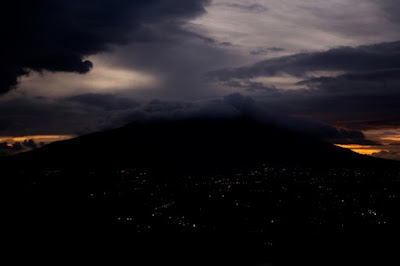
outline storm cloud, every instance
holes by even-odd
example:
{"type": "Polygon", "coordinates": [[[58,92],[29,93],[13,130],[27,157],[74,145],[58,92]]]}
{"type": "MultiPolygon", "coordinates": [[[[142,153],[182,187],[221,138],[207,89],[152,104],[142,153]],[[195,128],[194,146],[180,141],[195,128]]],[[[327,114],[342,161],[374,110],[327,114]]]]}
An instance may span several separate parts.
{"type": "MultiPolygon", "coordinates": [[[[24,128],[30,128],[29,134],[38,135],[46,133],[79,135],[89,133],[94,131],[110,129],[122,126],[133,121],[149,122],[158,121],[174,121],[195,118],[233,118],[246,117],[264,123],[310,135],[314,137],[339,144],[357,143],[367,145],[378,145],[379,143],[367,140],[362,132],[356,130],[338,129],[326,124],[299,117],[291,117],[284,114],[277,113],[273,106],[268,106],[264,102],[242,94],[236,93],[216,99],[196,102],[186,101],[176,101],[154,100],[143,102],[126,99],[117,95],[92,94],[63,98],[56,101],[45,99],[18,99],[21,110],[20,115],[13,114],[6,106],[16,106],[15,100],[8,102],[3,100],[0,106],[1,116],[8,125],[1,133],[5,135],[12,135],[24,128]]],[[[24,147],[34,148],[38,145],[30,139],[23,142],[24,147]]]]}
{"type": "Polygon", "coordinates": [[[268,10],[269,9],[262,5],[257,3],[253,4],[247,4],[233,3],[226,2],[222,3],[218,3],[219,5],[231,8],[236,8],[241,9],[246,11],[255,12],[264,12],[268,10]]]}
{"type": "Polygon", "coordinates": [[[204,6],[209,0],[158,0],[134,1],[123,0],[117,1],[96,0],[80,1],[60,1],[40,0],[36,1],[18,0],[3,4],[0,19],[2,41],[0,46],[3,56],[0,65],[0,93],[5,93],[17,84],[19,76],[28,74],[30,70],[39,71],[58,71],[75,72],[81,74],[88,72],[94,65],[86,58],[90,55],[109,50],[111,45],[118,44],[125,44],[134,40],[141,41],[151,38],[156,38],[151,30],[152,25],[164,23],[170,25],[178,25],[188,19],[205,12],[204,6]]]}
{"type": "Polygon", "coordinates": [[[272,47],[260,48],[259,46],[259,48],[252,50],[248,53],[251,55],[267,55],[271,53],[274,53],[281,52],[285,51],[285,49],[277,47],[272,47]]]}
{"type": "MultiPolygon", "coordinates": [[[[173,120],[197,117],[226,117],[247,116],[257,120],[298,131],[339,144],[381,145],[378,139],[367,139],[362,131],[373,128],[396,127],[400,126],[400,41],[399,6],[397,1],[354,0],[334,1],[321,0],[301,2],[290,0],[275,1],[271,0],[249,1],[202,0],[92,1],[53,1],[45,0],[31,1],[19,0],[6,5],[0,12],[3,59],[0,65],[0,131],[2,135],[25,136],[40,134],[65,134],[78,135],[120,126],[133,121],[173,120]]],[[[9,143],[3,149],[11,149],[9,143]]]]}
{"type": "MultiPolygon", "coordinates": [[[[391,42],[364,46],[352,47],[338,47],[322,52],[302,53],[265,60],[244,67],[223,69],[208,73],[208,77],[215,82],[224,86],[241,89],[245,91],[257,93],[259,99],[264,99],[265,103],[285,112],[329,123],[348,121],[348,128],[351,128],[354,121],[377,121],[382,120],[381,125],[390,120],[396,124],[400,124],[399,108],[400,94],[400,42],[391,42]],[[279,83],[273,84],[276,79],[289,83],[295,89],[289,90],[282,89],[279,83]],[[266,90],[254,90],[254,84],[259,88],[269,88],[266,90]]],[[[369,126],[360,127],[362,123],[358,123],[359,129],[365,129],[369,126]]]]}
{"type": "Polygon", "coordinates": [[[383,43],[373,45],[354,47],[341,47],[335,48],[322,52],[302,53],[281,57],[261,61],[252,65],[248,66],[220,70],[209,73],[209,77],[218,80],[224,81],[235,78],[242,79],[248,78],[276,76],[286,74],[299,77],[302,77],[311,72],[318,71],[366,71],[388,69],[400,69],[400,41],[397,42],[383,43]]]}
{"type": "Polygon", "coordinates": [[[386,16],[387,18],[396,22],[400,22],[400,15],[399,17],[400,11],[400,5],[398,1],[396,0],[372,0],[374,1],[379,5],[386,14],[386,16]]]}

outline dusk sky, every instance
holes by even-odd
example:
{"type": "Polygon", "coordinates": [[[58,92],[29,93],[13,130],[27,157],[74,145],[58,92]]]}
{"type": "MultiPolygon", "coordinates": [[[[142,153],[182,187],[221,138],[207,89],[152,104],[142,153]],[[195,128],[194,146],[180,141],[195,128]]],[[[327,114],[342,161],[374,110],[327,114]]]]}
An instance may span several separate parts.
{"type": "Polygon", "coordinates": [[[226,117],[247,115],[259,120],[307,133],[361,153],[384,158],[400,159],[400,2],[396,0],[315,0],[311,1],[277,0],[141,0],[135,1],[79,0],[16,0],[1,9],[2,59],[0,65],[0,156],[31,149],[53,141],[120,126],[133,121],[147,121],[160,118],[173,120],[194,117],[226,117]]]}

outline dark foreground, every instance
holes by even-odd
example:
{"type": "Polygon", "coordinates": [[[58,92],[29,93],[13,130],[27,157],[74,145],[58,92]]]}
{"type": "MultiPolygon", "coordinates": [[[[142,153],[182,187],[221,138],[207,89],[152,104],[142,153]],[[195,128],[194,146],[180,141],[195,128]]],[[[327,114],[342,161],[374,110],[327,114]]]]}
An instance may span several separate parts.
{"type": "Polygon", "coordinates": [[[13,235],[9,246],[16,250],[26,250],[34,258],[49,258],[55,255],[55,260],[85,260],[89,263],[108,261],[113,264],[128,259],[133,265],[165,265],[168,261],[174,265],[292,265],[305,263],[315,265],[341,265],[349,262],[359,265],[373,262],[377,265],[383,265],[395,256],[398,246],[397,229],[400,223],[400,170],[395,168],[387,169],[357,168],[319,169],[264,164],[251,170],[224,172],[211,175],[166,177],[141,169],[106,169],[75,172],[55,168],[37,171],[17,171],[11,175],[15,189],[5,191],[9,198],[7,217],[13,235]]]}
{"type": "Polygon", "coordinates": [[[6,242],[11,251],[13,260],[28,259],[32,262],[47,260],[54,264],[61,262],[94,264],[98,263],[144,265],[316,265],[368,264],[385,265],[394,257],[399,246],[397,230],[400,224],[400,167],[398,163],[359,155],[314,138],[247,119],[196,120],[169,123],[131,124],[119,129],[96,133],[65,141],[51,144],[31,152],[1,159],[2,191],[6,203],[2,213],[7,225],[4,229],[9,237],[6,242]]]}

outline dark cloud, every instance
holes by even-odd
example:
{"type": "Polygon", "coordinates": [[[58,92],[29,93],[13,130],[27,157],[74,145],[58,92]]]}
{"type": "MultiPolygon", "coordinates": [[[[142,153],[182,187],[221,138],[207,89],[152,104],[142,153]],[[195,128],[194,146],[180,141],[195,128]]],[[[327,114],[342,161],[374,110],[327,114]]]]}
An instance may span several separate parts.
{"type": "MultiPolygon", "coordinates": [[[[47,98],[28,98],[22,97],[17,99],[4,99],[0,101],[0,119],[8,126],[3,130],[1,131],[1,135],[8,135],[12,136],[19,135],[31,135],[40,134],[38,135],[65,134],[72,133],[79,128],[90,128],[94,129],[93,124],[95,123],[94,118],[97,114],[92,113],[87,109],[77,108],[77,105],[72,103],[68,104],[62,101],[46,99],[47,98]]],[[[91,111],[95,111],[97,109],[92,108],[91,111]]]]}
{"type": "Polygon", "coordinates": [[[219,5],[221,5],[232,8],[237,8],[243,10],[254,12],[264,12],[268,10],[268,8],[260,4],[254,3],[256,4],[248,4],[230,3],[219,3],[219,5]]]}
{"type": "Polygon", "coordinates": [[[270,53],[273,53],[285,51],[285,49],[277,47],[270,47],[262,48],[263,47],[252,50],[248,53],[251,55],[266,55],[270,53]]]}
{"type": "Polygon", "coordinates": [[[395,92],[400,84],[400,69],[388,69],[384,70],[368,71],[360,73],[349,73],[341,75],[334,77],[326,77],[324,76],[316,78],[312,78],[304,80],[298,83],[298,85],[305,85],[311,88],[325,90],[353,90],[351,91],[357,90],[361,91],[362,90],[367,91],[371,89],[375,90],[380,87],[382,92],[390,90],[395,92]]]}
{"type": "Polygon", "coordinates": [[[166,34],[170,37],[170,41],[165,41],[142,43],[136,42],[120,48],[115,53],[113,64],[129,69],[139,69],[144,72],[158,77],[161,81],[156,88],[137,90],[132,90],[132,97],[139,95],[148,99],[156,98],[178,100],[197,100],[203,98],[220,97],[223,93],[210,84],[208,84],[208,80],[204,78],[204,73],[210,70],[220,68],[225,65],[237,64],[238,58],[232,54],[229,48],[216,41],[206,41],[198,36],[200,34],[190,34],[186,31],[178,31],[171,29],[166,29],[159,34],[166,34]]]}
{"type": "Polygon", "coordinates": [[[223,103],[229,105],[230,105],[239,111],[244,115],[250,115],[256,112],[256,103],[253,98],[237,93],[229,95],[228,95],[223,98],[223,103]]]}
{"type": "Polygon", "coordinates": [[[165,26],[159,25],[158,24],[158,29],[154,31],[158,31],[157,35],[159,36],[163,35],[167,35],[170,37],[165,37],[162,39],[157,40],[160,41],[165,41],[167,40],[171,42],[181,42],[184,40],[197,39],[202,41],[207,44],[219,46],[228,47],[232,46],[232,42],[219,42],[219,41],[215,39],[199,33],[181,28],[172,27],[166,28],[165,26]]]}
{"type": "Polygon", "coordinates": [[[137,107],[139,104],[131,99],[119,97],[111,94],[97,94],[92,93],[88,94],[85,94],[73,96],[63,99],[64,101],[72,103],[76,103],[80,105],[84,108],[87,107],[91,108],[95,107],[100,109],[109,111],[116,110],[127,109],[137,107]]]}
{"type": "Polygon", "coordinates": [[[285,116],[281,115],[268,118],[273,123],[283,128],[296,131],[302,133],[312,136],[316,138],[325,140],[335,144],[348,144],[371,145],[381,145],[377,141],[368,140],[362,132],[358,130],[351,130],[344,128],[337,128],[322,122],[316,122],[312,120],[300,117],[295,117],[285,116]]]}
{"type": "Polygon", "coordinates": [[[385,159],[398,160],[400,160],[400,151],[379,151],[381,152],[373,153],[372,156],[385,159]]]}
{"type": "Polygon", "coordinates": [[[400,22],[400,4],[398,0],[375,0],[375,1],[383,10],[385,12],[388,19],[393,21],[396,22],[400,22]]]}
{"type": "Polygon", "coordinates": [[[384,70],[370,71],[359,73],[349,73],[333,77],[326,77],[310,78],[298,83],[307,87],[312,91],[307,95],[307,99],[303,99],[303,103],[298,103],[299,109],[308,110],[306,113],[313,114],[321,113],[325,118],[318,119],[332,119],[327,116],[328,113],[334,114],[333,119],[344,121],[348,120],[348,127],[359,128],[365,129],[382,126],[390,126],[397,127],[400,123],[400,107],[398,103],[400,102],[400,70],[394,69],[384,70]]]}
{"type": "Polygon", "coordinates": [[[7,142],[2,142],[4,143],[0,143],[0,149],[10,148],[9,147],[7,142]]]}
{"type": "Polygon", "coordinates": [[[258,96],[259,99],[267,104],[273,109],[277,110],[282,113],[292,114],[298,117],[306,117],[309,119],[339,126],[341,128],[360,130],[374,129],[396,127],[400,126],[400,93],[393,90],[383,90],[382,83],[375,87],[364,87],[360,84],[355,87],[345,83],[340,83],[336,88],[332,83],[321,89],[311,89],[295,91],[282,91],[272,94],[266,91],[264,96],[258,96]]]}
{"type": "Polygon", "coordinates": [[[223,85],[235,88],[237,88],[252,92],[257,91],[265,91],[270,92],[279,93],[276,87],[272,85],[265,85],[264,83],[260,82],[256,82],[248,80],[239,80],[241,81],[235,80],[229,80],[231,81],[223,82],[223,85]]]}
{"type": "Polygon", "coordinates": [[[265,60],[249,66],[228,69],[224,69],[217,71],[210,72],[208,76],[215,80],[225,81],[234,78],[244,79],[249,78],[275,76],[286,74],[300,77],[304,76],[308,73],[316,71],[368,71],[388,69],[400,69],[400,41],[396,42],[384,43],[366,46],[352,47],[339,47],[322,52],[304,53],[281,57],[265,60]]]}
{"type": "Polygon", "coordinates": [[[2,142],[4,143],[0,143],[0,157],[12,155],[22,151],[27,150],[27,149],[22,146],[20,142],[15,142],[14,144],[10,144],[6,142],[2,142]]]}
{"type": "Polygon", "coordinates": [[[365,135],[360,131],[354,130],[338,129],[329,125],[297,117],[292,117],[275,113],[273,109],[268,107],[262,101],[258,101],[249,96],[236,93],[225,96],[221,99],[200,103],[169,102],[156,100],[135,109],[126,114],[125,121],[135,121],[139,120],[144,121],[161,120],[178,120],[197,117],[201,118],[242,117],[248,117],[260,122],[269,124],[306,134],[337,144],[381,145],[379,143],[366,139],[365,135]]]}
{"type": "Polygon", "coordinates": [[[230,42],[221,42],[220,45],[223,46],[232,46],[232,43],[230,42]]]}
{"type": "Polygon", "coordinates": [[[320,137],[333,143],[338,144],[349,144],[370,145],[382,145],[378,142],[366,139],[365,135],[360,131],[355,130],[339,129],[330,126],[326,126],[322,132],[321,130],[321,134],[320,137]]]}
{"type": "MultiPolygon", "coordinates": [[[[137,110],[143,106],[136,101],[115,95],[107,94],[85,94],[59,99],[35,98],[22,97],[17,99],[4,99],[0,101],[0,119],[8,126],[0,131],[0,135],[8,135],[12,136],[19,135],[39,135],[76,134],[80,135],[107,128],[121,126],[129,121],[123,119],[119,119],[118,116],[124,117],[126,113],[132,110],[137,110]]],[[[28,141],[25,145],[32,146],[28,141]]]]}
{"type": "MultiPolygon", "coordinates": [[[[252,65],[235,68],[223,68],[227,66],[238,66],[245,58],[235,53],[235,40],[228,38],[221,40],[208,37],[199,25],[185,23],[190,19],[204,12],[204,6],[209,0],[142,0],[136,1],[120,0],[114,1],[40,0],[36,1],[18,0],[8,3],[0,12],[3,57],[0,66],[0,92],[6,92],[17,83],[19,77],[32,71],[66,71],[84,74],[92,68],[92,63],[86,60],[88,56],[119,47],[111,53],[102,54],[108,61],[98,60],[118,69],[130,70],[144,73],[160,83],[151,88],[136,88],[119,94],[84,94],[53,99],[27,97],[0,99],[0,132],[11,135],[54,134],[82,134],[107,128],[117,127],[136,120],[179,119],[194,117],[218,117],[245,116],[302,132],[340,144],[356,144],[379,145],[366,139],[360,131],[366,123],[400,125],[400,91],[400,42],[383,43],[353,47],[338,47],[326,51],[306,52],[264,60],[252,65]],[[294,85],[305,88],[297,91],[285,91],[272,81],[263,82],[252,78],[292,76],[294,85]],[[336,75],[315,76],[317,71],[340,72],[336,75]],[[340,129],[327,125],[327,123],[342,121],[340,129]],[[208,83],[210,79],[219,82],[216,87],[208,83]],[[231,90],[218,90],[221,84],[231,90]],[[214,99],[206,101],[189,101],[199,99],[214,99]],[[307,118],[293,118],[293,114],[307,118]],[[322,122],[312,122],[308,119],[315,119],[322,122]],[[202,75],[207,72],[208,81],[202,75]],[[139,96],[141,100],[131,100],[139,96]],[[147,100],[157,98],[165,100],[147,100]]],[[[233,11],[253,15],[249,12],[265,12],[267,8],[258,4],[227,3],[221,3],[233,11]]],[[[263,55],[282,52],[281,43],[272,42],[270,47],[261,47],[250,51],[250,55],[263,55]]],[[[392,21],[398,18],[396,0],[378,2],[392,21]]],[[[27,143],[18,144],[23,148],[33,148],[27,139],[27,143]]],[[[253,60],[247,54],[245,61],[253,60]]],[[[244,45],[245,54],[250,48],[244,45]]],[[[350,27],[352,32],[360,27],[350,27]]],[[[12,146],[3,147],[10,150],[12,146]]]]}
{"type": "Polygon", "coordinates": [[[368,130],[385,129],[400,128],[400,117],[398,116],[397,115],[397,119],[389,119],[385,117],[380,118],[382,119],[371,120],[373,119],[368,120],[368,119],[363,120],[349,121],[343,120],[345,121],[337,121],[335,124],[339,127],[346,127],[350,129],[359,130],[368,130]]]}
{"type": "MultiPolygon", "coordinates": [[[[1,135],[12,135],[16,132],[22,132],[26,135],[43,134],[84,134],[99,130],[119,127],[134,121],[149,122],[163,120],[171,121],[192,118],[204,118],[249,117],[260,122],[272,124],[300,132],[313,135],[313,136],[340,144],[354,143],[371,144],[360,131],[352,130],[340,130],[328,125],[311,121],[307,119],[291,117],[276,111],[274,105],[270,106],[263,101],[239,93],[235,93],[216,99],[196,102],[154,100],[142,102],[126,99],[116,95],[88,94],[56,100],[38,99],[13,100],[9,103],[4,100],[0,106],[0,118],[9,118],[10,127],[6,131],[2,131],[1,135]],[[18,113],[14,111],[17,104],[20,108],[18,113]],[[29,132],[23,132],[23,128],[29,128],[29,132]]],[[[23,142],[24,147],[35,148],[37,144],[29,140],[23,142]]]]}
{"type": "Polygon", "coordinates": [[[33,139],[28,139],[30,140],[24,140],[23,145],[28,148],[32,149],[36,149],[37,147],[37,145],[33,139]]]}
{"type": "MultiPolygon", "coordinates": [[[[18,141],[11,143],[6,142],[0,143],[0,157],[5,156],[13,155],[22,152],[30,151],[35,149],[39,147],[38,146],[33,139],[25,139],[22,143],[18,141]]],[[[39,145],[41,146],[45,145],[43,144],[44,145],[39,145]]]]}
{"type": "Polygon", "coordinates": [[[92,67],[92,63],[85,59],[87,56],[108,50],[110,45],[127,43],[133,40],[139,41],[154,38],[151,25],[160,24],[178,25],[187,19],[205,12],[203,7],[210,0],[153,0],[139,1],[121,0],[117,1],[95,0],[82,1],[74,0],[62,0],[58,1],[42,0],[34,1],[22,0],[8,1],[2,7],[0,19],[2,40],[0,48],[4,53],[0,65],[0,92],[4,93],[17,84],[18,77],[27,74],[31,70],[40,71],[44,70],[55,71],[64,71],[80,73],[87,73],[92,67]]]}
{"type": "Polygon", "coordinates": [[[20,142],[15,142],[12,146],[12,150],[15,151],[22,151],[24,149],[20,142]]]}
{"type": "Polygon", "coordinates": [[[332,124],[340,121],[343,127],[357,129],[365,129],[371,126],[366,124],[363,126],[361,121],[371,121],[382,126],[390,119],[390,125],[400,125],[400,90],[400,42],[393,42],[357,47],[340,47],[323,52],[303,53],[265,60],[250,66],[216,71],[207,74],[212,79],[217,81],[222,85],[237,89],[245,90],[259,94],[258,98],[273,109],[280,110],[284,113],[302,116],[332,124]],[[279,85],[268,84],[252,81],[251,78],[262,77],[279,77],[283,74],[304,79],[293,84],[300,89],[294,90],[280,90],[279,85]],[[316,71],[337,71],[336,76],[315,76],[316,71]],[[253,90],[255,84],[257,88],[269,87],[265,90],[253,90]]]}

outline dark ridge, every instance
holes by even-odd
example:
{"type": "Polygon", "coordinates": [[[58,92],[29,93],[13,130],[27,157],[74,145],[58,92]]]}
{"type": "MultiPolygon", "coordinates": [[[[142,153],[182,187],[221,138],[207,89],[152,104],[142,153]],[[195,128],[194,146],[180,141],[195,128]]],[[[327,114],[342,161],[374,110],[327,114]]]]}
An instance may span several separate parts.
{"type": "Polygon", "coordinates": [[[100,168],[111,169],[121,167],[141,167],[164,173],[172,172],[185,174],[196,173],[209,173],[215,171],[224,171],[243,168],[247,169],[268,162],[317,167],[386,167],[397,163],[361,155],[306,135],[279,128],[273,125],[260,123],[247,118],[234,119],[192,119],[172,122],[162,121],[154,123],[132,123],[117,129],[94,133],[69,140],[53,143],[32,151],[5,158],[0,161],[6,168],[33,169],[56,167],[66,169],[85,169],[100,168]]]}
{"type": "Polygon", "coordinates": [[[400,219],[398,210],[400,195],[399,163],[360,155],[308,136],[260,123],[247,118],[234,119],[194,119],[170,122],[133,123],[117,129],[95,133],[69,140],[53,143],[32,151],[1,159],[2,195],[8,200],[2,213],[18,252],[24,244],[33,254],[57,254],[65,249],[68,253],[57,258],[74,258],[70,248],[81,248],[90,261],[109,255],[115,265],[116,259],[126,258],[147,261],[146,265],[204,265],[320,265],[328,259],[331,265],[339,265],[352,254],[351,262],[370,262],[370,258],[364,256],[366,251],[388,250],[381,240],[394,234],[391,225],[398,226],[400,219]],[[37,243],[50,235],[47,249],[37,243]],[[354,246],[360,247],[363,253],[355,253],[354,246]],[[81,240],[90,233],[87,240],[81,240]]]}

